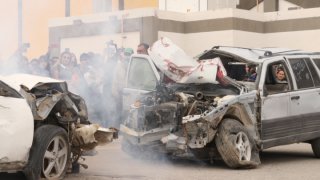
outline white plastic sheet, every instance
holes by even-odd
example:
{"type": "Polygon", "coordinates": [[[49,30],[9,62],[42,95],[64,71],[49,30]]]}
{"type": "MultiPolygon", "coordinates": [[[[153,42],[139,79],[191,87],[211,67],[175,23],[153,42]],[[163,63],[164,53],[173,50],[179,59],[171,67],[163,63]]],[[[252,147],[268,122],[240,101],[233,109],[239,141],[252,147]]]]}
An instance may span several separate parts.
{"type": "Polygon", "coordinates": [[[218,83],[219,79],[217,78],[227,75],[225,70],[221,62],[220,58],[211,59],[207,60],[203,60],[199,62],[189,56],[180,48],[176,45],[168,38],[163,37],[157,41],[153,44],[149,51],[149,55],[159,69],[167,76],[172,80],[179,83],[218,83]]]}

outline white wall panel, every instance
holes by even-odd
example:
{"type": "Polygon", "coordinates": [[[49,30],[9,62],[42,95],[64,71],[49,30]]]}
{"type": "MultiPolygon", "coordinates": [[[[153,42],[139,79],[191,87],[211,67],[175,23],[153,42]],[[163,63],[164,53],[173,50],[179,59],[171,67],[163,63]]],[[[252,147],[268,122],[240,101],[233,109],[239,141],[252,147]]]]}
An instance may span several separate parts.
{"type": "Polygon", "coordinates": [[[240,31],[236,30],[235,32],[234,30],[234,36],[233,34],[234,40],[234,46],[245,47],[254,48],[261,47],[265,47],[265,34],[250,32],[240,31]]]}
{"type": "Polygon", "coordinates": [[[314,38],[320,36],[320,30],[304,31],[273,33],[265,34],[249,32],[229,30],[225,31],[207,32],[197,33],[183,34],[179,33],[159,32],[159,38],[163,36],[169,38],[176,44],[184,50],[189,56],[194,56],[205,50],[217,45],[234,46],[254,48],[265,47],[279,47],[295,49],[299,49],[309,51],[316,51],[320,52],[320,38],[314,38]]]}
{"type": "Polygon", "coordinates": [[[187,34],[175,33],[163,32],[159,32],[158,36],[160,37],[162,36],[170,38],[173,42],[183,49],[188,55],[193,56],[194,56],[205,50],[212,48],[213,46],[220,45],[224,45],[229,46],[233,45],[233,35],[234,35],[233,31],[218,31],[214,32],[209,32],[195,33],[187,34]]]}
{"type": "Polygon", "coordinates": [[[190,12],[206,11],[207,9],[207,0],[159,0],[159,9],[162,10],[177,12],[185,13],[190,12]]]}
{"type": "Polygon", "coordinates": [[[140,42],[140,33],[138,32],[135,32],[131,33],[127,33],[125,34],[126,38],[122,38],[121,34],[108,35],[94,36],[88,36],[73,38],[69,38],[61,39],[61,51],[65,51],[65,48],[70,48],[70,51],[74,53],[79,61],[79,56],[84,52],[88,52],[90,51],[96,53],[102,53],[104,49],[105,47],[106,49],[106,42],[112,40],[119,46],[117,47],[133,48],[135,51],[137,46],[140,42]]]}
{"type": "Polygon", "coordinates": [[[309,51],[316,51],[320,52],[320,30],[310,30],[306,31],[301,31],[289,32],[273,33],[269,33],[264,35],[266,39],[265,46],[274,46],[298,49],[309,51]]]}

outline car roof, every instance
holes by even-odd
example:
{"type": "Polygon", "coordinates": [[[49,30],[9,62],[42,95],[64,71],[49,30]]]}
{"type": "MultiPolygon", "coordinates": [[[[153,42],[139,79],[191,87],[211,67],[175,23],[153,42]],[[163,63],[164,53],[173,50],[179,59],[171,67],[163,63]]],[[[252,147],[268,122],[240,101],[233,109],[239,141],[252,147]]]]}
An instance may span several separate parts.
{"type": "Polygon", "coordinates": [[[4,76],[0,75],[0,80],[2,81],[19,92],[21,88],[20,85],[23,85],[30,89],[31,89],[36,85],[39,83],[65,83],[65,82],[60,80],[54,79],[47,77],[33,75],[27,74],[11,74],[13,75],[8,75],[4,76]]]}
{"type": "Polygon", "coordinates": [[[243,47],[223,46],[215,46],[209,50],[204,51],[204,52],[194,58],[200,58],[204,56],[208,53],[212,52],[229,56],[231,56],[238,59],[248,63],[252,63],[257,64],[261,63],[266,60],[266,58],[274,56],[283,56],[287,55],[304,54],[310,55],[315,54],[320,54],[320,53],[303,51],[301,50],[285,48],[270,47],[264,48],[247,48],[243,47]]]}

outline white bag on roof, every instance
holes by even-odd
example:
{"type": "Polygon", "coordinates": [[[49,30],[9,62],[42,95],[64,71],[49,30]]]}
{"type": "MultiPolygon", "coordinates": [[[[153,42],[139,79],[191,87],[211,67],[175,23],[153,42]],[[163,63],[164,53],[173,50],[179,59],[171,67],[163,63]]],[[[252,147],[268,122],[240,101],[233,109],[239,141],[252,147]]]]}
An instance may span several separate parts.
{"type": "Polygon", "coordinates": [[[217,74],[219,71],[219,74],[225,76],[226,72],[221,62],[220,58],[218,58],[207,60],[203,60],[199,62],[187,55],[183,50],[173,43],[170,39],[161,36],[160,40],[156,41],[149,50],[149,54],[151,58],[159,69],[167,76],[174,81],[180,83],[218,83],[217,78],[217,74]]]}

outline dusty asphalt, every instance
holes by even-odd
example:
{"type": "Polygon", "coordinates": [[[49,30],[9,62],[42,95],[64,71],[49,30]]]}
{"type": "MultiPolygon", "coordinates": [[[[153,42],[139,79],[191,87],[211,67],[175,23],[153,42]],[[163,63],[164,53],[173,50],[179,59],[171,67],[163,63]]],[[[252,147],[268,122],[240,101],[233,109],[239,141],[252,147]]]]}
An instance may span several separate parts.
{"type": "MultiPolygon", "coordinates": [[[[264,151],[261,155],[262,164],[257,169],[245,170],[232,170],[225,166],[221,161],[213,164],[207,164],[200,161],[182,160],[167,160],[169,159],[155,161],[136,159],[122,152],[119,139],[114,142],[102,147],[97,147],[98,153],[96,156],[86,156],[85,163],[90,167],[86,169],[81,168],[80,174],[68,174],[65,179],[68,180],[147,180],[175,180],[180,179],[187,180],[191,179],[202,180],[222,179],[235,180],[243,179],[250,180],[263,180],[268,179],[277,180],[292,179],[300,180],[302,179],[307,180],[311,179],[320,180],[320,159],[314,158],[310,145],[304,143],[272,148],[264,151]]],[[[22,175],[18,174],[0,174],[0,180],[24,179],[22,175]]]]}
{"type": "Polygon", "coordinates": [[[207,164],[199,161],[183,160],[169,160],[151,161],[135,159],[121,151],[119,139],[113,143],[97,149],[99,152],[97,156],[89,157],[86,158],[86,162],[90,167],[86,170],[82,169],[80,174],[74,175],[68,175],[66,179],[71,180],[100,180],[117,179],[122,180],[133,179],[141,180],[150,179],[163,180],[192,179],[203,180],[220,179],[237,180],[241,179],[252,180],[261,179],[259,180],[270,179],[274,180],[295,179],[299,180],[304,179],[311,179],[320,180],[320,159],[314,158],[310,144],[304,143],[272,148],[261,153],[261,159],[262,163],[257,169],[245,170],[233,170],[228,168],[221,161],[214,164],[207,164]]]}

